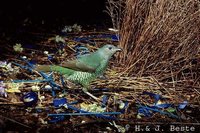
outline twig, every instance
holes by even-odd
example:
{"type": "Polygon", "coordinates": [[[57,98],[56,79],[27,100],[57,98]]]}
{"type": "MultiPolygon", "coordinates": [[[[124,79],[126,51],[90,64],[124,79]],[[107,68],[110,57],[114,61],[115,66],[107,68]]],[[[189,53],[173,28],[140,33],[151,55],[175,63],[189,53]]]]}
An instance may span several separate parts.
{"type": "Polygon", "coordinates": [[[14,123],[16,123],[22,126],[29,128],[32,128],[30,126],[26,125],[15,120],[7,117],[5,117],[1,115],[0,116],[1,117],[10,121],[14,123]]]}

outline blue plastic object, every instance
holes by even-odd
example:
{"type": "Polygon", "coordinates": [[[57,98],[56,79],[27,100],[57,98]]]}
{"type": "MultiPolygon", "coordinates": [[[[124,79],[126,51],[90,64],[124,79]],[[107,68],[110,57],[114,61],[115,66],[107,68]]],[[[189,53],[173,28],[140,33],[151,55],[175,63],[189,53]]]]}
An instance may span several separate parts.
{"type": "Polygon", "coordinates": [[[34,92],[29,92],[25,94],[24,94],[21,99],[25,105],[25,106],[30,107],[36,105],[36,104],[38,100],[38,95],[34,92]]]}
{"type": "Polygon", "coordinates": [[[138,108],[139,106],[138,113],[144,114],[144,115],[149,117],[152,116],[152,112],[157,112],[164,115],[168,115],[169,117],[176,118],[178,119],[179,117],[178,116],[173,114],[174,113],[165,112],[161,110],[154,108],[146,106],[139,105],[138,108]]]}
{"type": "Polygon", "coordinates": [[[84,46],[82,46],[79,44],[75,46],[76,56],[78,58],[84,55],[88,55],[90,52],[88,48],[84,46]]]}
{"type": "Polygon", "coordinates": [[[155,105],[161,98],[162,100],[162,96],[158,94],[153,93],[144,91],[143,94],[144,95],[148,95],[154,98],[155,100],[155,105]]]}
{"type": "Polygon", "coordinates": [[[154,108],[160,108],[160,109],[172,107],[174,105],[172,104],[157,104],[154,106],[151,107],[154,108]]]}
{"type": "Polygon", "coordinates": [[[128,103],[130,102],[126,101],[123,103],[125,103],[124,107],[120,110],[121,113],[125,113],[126,108],[128,107],[128,103]]]}
{"type": "Polygon", "coordinates": [[[53,103],[54,107],[58,108],[63,106],[63,105],[67,103],[67,99],[65,98],[57,98],[53,100],[53,103]]]}
{"type": "Polygon", "coordinates": [[[112,40],[113,41],[119,41],[120,38],[119,35],[111,34],[103,34],[99,35],[90,35],[83,37],[77,37],[73,39],[78,42],[85,41],[89,43],[93,43],[92,40],[93,39],[104,39],[108,38],[112,40]]]}
{"type": "Polygon", "coordinates": [[[119,41],[120,37],[119,39],[119,35],[113,35],[111,37],[113,42],[114,41],[119,41]]]}
{"type": "Polygon", "coordinates": [[[185,101],[184,102],[179,104],[178,107],[180,109],[184,109],[188,103],[189,102],[185,101]]]}
{"type": "Polygon", "coordinates": [[[62,115],[60,116],[52,116],[50,121],[49,119],[49,123],[56,123],[64,120],[65,118],[66,117],[62,115]]]}
{"type": "Polygon", "coordinates": [[[53,60],[53,55],[48,55],[48,60],[53,60]]]}

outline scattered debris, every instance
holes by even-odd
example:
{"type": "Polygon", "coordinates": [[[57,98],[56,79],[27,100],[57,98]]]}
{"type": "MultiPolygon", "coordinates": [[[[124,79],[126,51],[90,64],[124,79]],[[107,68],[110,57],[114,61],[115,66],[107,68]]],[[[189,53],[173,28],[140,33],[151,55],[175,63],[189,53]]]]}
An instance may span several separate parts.
{"type": "MultiPolygon", "coordinates": [[[[169,121],[182,121],[186,120],[195,121],[195,118],[191,116],[194,108],[189,108],[190,102],[196,96],[190,96],[189,99],[181,98],[176,97],[175,93],[168,93],[166,89],[163,89],[162,84],[151,77],[130,77],[124,76],[113,64],[113,69],[108,69],[106,76],[107,78],[102,78],[93,83],[91,93],[100,98],[101,102],[97,103],[83,94],[81,88],[77,85],[71,84],[64,80],[63,77],[56,73],[51,72],[47,73],[35,71],[35,65],[40,64],[57,64],[61,63],[70,56],[76,58],[89,54],[97,48],[105,43],[117,43],[119,40],[119,36],[111,33],[103,33],[99,34],[90,34],[61,36],[56,35],[54,42],[48,42],[49,46],[34,52],[37,57],[27,54],[26,48],[22,48],[20,43],[15,46],[15,51],[21,52],[24,51],[25,55],[18,56],[8,61],[0,61],[0,72],[3,79],[0,83],[0,106],[4,107],[5,104],[9,104],[15,110],[20,112],[20,115],[25,115],[31,118],[25,123],[29,126],[31,126],[31,121],[36,119],[37,123],[43,125],[62,123],[70,123],[74,125],[79,124],[86,124],[93,120],[102,120],[111,125],[106,125],[106,129],[111,131],[115,130],[122,133],[127,132],[132,128],[127,121],[134,120],[143,122],[149,119],[156,122],[155,116],[159,120],[164,118],[169,121]],[[51,50],[50,45],[52,43],[52,47],[56,45],[56,50],[51,50]],[[21,105],[17,108],[14,106],[21,105]]],[[[6,114],[2,109],[0,114],[6,114]]],[[[13,113],[10,110],[10,115],[13,113]]]]}
{"type": "Polygon", "coordinates": [[[15,52],[19,52],[19,53],[23,52],[24,49],[23,49],[21,44],[20,43],[16,43],[13,47],[13,48],[15,52]]]}
{"type": "Polygon", "coordinates": [[[71,26],[65,26],[62,30],[63,33],[68,33],[73,32],[77,33],[82,31],[82,27],[80,26],[81,25],[75,24],[71,26]]]}

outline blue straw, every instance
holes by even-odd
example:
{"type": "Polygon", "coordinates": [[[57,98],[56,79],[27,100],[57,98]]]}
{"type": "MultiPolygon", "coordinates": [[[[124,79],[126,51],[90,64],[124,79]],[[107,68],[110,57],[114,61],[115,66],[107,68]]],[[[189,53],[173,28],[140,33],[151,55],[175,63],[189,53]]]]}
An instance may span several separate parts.
{"type": "Polygon", "coordinates": [[[139,105],[138,106],[138,107],[149,110],[153,111],[158,112],[161,114],[170,116],[174,118],[178,118],[176,119],[180,118],[178,116],[171,113],[165,112],[158,109],[153,108],[145,106],[139,105]]]}
{"type": "Polygon", "coordinates": [[[88,112],[86,113],[67,113],[53,114],[48,114],[48,116],[74,116],[87,115],[118,115],[122,113],[120,112],[104,112],[100,113],[94,112],[88,112]]]}
{"type": "Polygon", "coordinates": [[[41,80],[37,79],[39,80],[14,80],[11,82],[18,83],[22,82],[26,83],[31,82],[31,83],[38,82],[48,82],[50,80],[48,79],[41,80]]]}
{"type": "MultiPolygon", "coordinates": [[[[96,117],[98,117],[111,120],[117,120],[117,118],[112,116],[107,116],[100,113],[95,114],[96,117]]],[[[81,113],[90,113],[92,112],[85,111],[77,108],[71,105],[67,104],[67,106],[68,108],[73,110],[76,111],[80,112],[81,113]]],[[[121,114],[121,112],[118,113],[121,114]]],[[[93,115],[94,115],[94,114],[93,113],[93,115]]]]}

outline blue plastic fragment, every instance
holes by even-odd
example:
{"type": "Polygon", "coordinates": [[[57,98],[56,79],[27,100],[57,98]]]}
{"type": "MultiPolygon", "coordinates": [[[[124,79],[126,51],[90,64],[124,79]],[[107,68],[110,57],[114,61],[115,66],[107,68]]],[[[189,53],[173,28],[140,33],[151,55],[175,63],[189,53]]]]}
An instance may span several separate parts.
{"type": "MultiPolygon", "coordinates": [[[[52,73],[50,74],[46,74],[42,72],[39,72],[44,79],[45,80],[14,80],[15,83],[24,82],[48,82],[52,88],[52,95],[55,96],[55,94],[54,90],[59,90],[61,87],[54,82],[52,73]]],[[[26,62],[28,66],[24,66],[20,64],[14,62],[12,63],[24,69],[26,69],[32,72],[35,66],[33,63],[31,63],[25,59],[23,58],[21,58],[22,60],[26,62]]]]}
{"type": "Polygon", "coordinates": [[[120,112],[123,113],[125,113],[126,108],[128,107],[128,103],[130,102],[126,101],[124,106],[121,110],[120,112]]]}
{"type": "Polygon", "coordinates": [[[113,116],[107,116],[110,115],[114,115],[121,114],[121,112],[105,112],[101,113],[89,112],[79,109],[71,105],[72,104],[73,104],[73,102],[71,103],[66,103],[68,108],[78,112],[80,113],[70,113],[54,114],[48,114],[48,116],[50,116],[54,117],[55,120],[53,122],[61,121],[59,120],[60,116],[64,116],[60,118],[62,118],[67,115],[93,115],[97,117],[106,119],[111,120],[117,120],[117,118],[113,116]]]}
{"type": "Polygon", "coordinates": [[[96,39],[105,38],[103,39],[109,38],[113,41],[119,41],[120,37],[119,39],[119,35],[111,34],[103,34],[99,35],[90,35],[86,37],[78,37],[74,38],[74,41],[81,42],[82,41],[91,42],[92,39],[96,39]]]}
{"type": "Polygon", "coordinates": [[[21,67],[19,68],[25,69],[31,72],[34,70],[30,67],[26,66],[23,66],[23,65],[13,62],[12,63],[12,64],[16,64],[14,65],[21,67]]]}
{"type": "Polygon", "coordinates": [[[110,116],[108,115],[114,115],[121,114],[121,112],[104,112],[102,113],[90,112],[79,109],[71,105],[78,103],[78,101],[70,102],[72,103],[67,103],[67,99],[65,97],[64,99],[62,98],[57,100],[56,100],[53,102],[57,108],[58,107],[61,105],[65,105],[63,104],[67,105],[67,108],[70,109],[71,109],[75,111],[80,113],[69,113],[53,114],[48,114],[48,116],[52,116],[60,120],[59,117],[59,116],[74,115],[96,115],[94,116],[98,117],[111,120],[116,120],[116,117],[110,116]]]}
{"type": "Polygon", "coordinates": [[[33,82],[31,83],[38,82],[46,82],[51,81],[49,79],[45,79],[43,80],[12,80],[12,82],[17,83],[21,83],[22,82],[26,83],[27,82],[28,83],[33,82]]]}
{"type": "Polygon", "coordinates": [[[79,43],[78,45],[76,45],[74,49],[76,50],[76,57],[78,58],[84,55],[86,55],[90,53],[89,49],[87,47],[83,46],[82,47],[79,43]]]}
{"type": "Polygon", "coordinates": [[[34,92],[29,92],[25,94],[24,94],[21,99],[25,105],[25,106],[30,107],[36,105],[36,104],[38,100],[38,95],[34,92]]]}
{"type": "Polygon", "coordinates": [[[140,112],[146,116],[151,116],[151,115],[150,111],[159,112],[160,114],[167,115],[173,118],[180,118],[178,116],[173,114],[174,113],[165,112],[158,109],[153,108],[145,106],[139,105],[138,108],[139,106],[139,111],[137,112],[141,113],[140,112]]]}
{"type": "Polygon", "coordinates": [[[33,69],[34,67],[35,69],[35,64],[31,64],[33,63],[29,61],[22,57],[19,58],[28,64],[27,65],[33,69]]]}
{"type": "Polygon", "coordinates": [[[42,111],[42,109],[36,109],[36,112],[41,113],[42,111]]]}
{"type": "MultiPolygon", "coordinates": [[[[138,113],[144,114],[145,116],[149,116],[153,115],[151,114],[152,110],[154,112],[159,112],[161,114],[167,115],[174,118],[179,118],[178,116],[173,114],[173,113],[168,112],[164,112],[164,111],[158,109],[166,109],[175,105],[171,104],[167,104],[169,103],[163,104],[158,104],[158,101],[161,99],[165,99],[160,95],[149,92],[144,92],[142,93],[153,97],[154,97],[155,101],[155,102],[154,106],[145,106],[139,105],[138,113]]],[[[188,103],[189,102],[185,101],[184,102],[179,104],[178,107],[180,109],[184,109],[188,103]]]]}
{"type": "Polygon", "coordinates": [[[168,103],[164,104],[157,104],[159,100],[163,99],[163,97],[161,95],[149,92],[144,91],[143,94],[148,95],[154,98],[155,100],[155,105],[150,107],[155,108],[167,108],[172,106],[172,104],[166,104],[168,103]]]}
{"type": "Polygon", "coordinates": [[[107,95],[103,95],[102,102],[104,104],[106,104],[108,99],[108,96],[107,95]]]}
{"type": "Polygon", "coordinates": [[[74,101],[70,103],[68,104],[70,105],[77,104],[78,102],[79,101],[74,101]]]}
{"type": "Polygon", "coordinates": [[[150,107],[155,108],[162,108],[160,109],[171,107],[173,105],[171,104],[157,104],[153,106],[150,107]]]}
{"type": "Polygon", "coordinates": [[[184,109],[188,103],[189,102],[185,101],[184,102],[179,104],[178,107],[180,109],[184,109]]]}
{"type": "Polygon", "coordinates": [[[59,43],[59,49],[62,49],[60,50],[64,49],[64,48],[66,44],[64,43],[59,43]]]}
{"type": "Polygon", "coordinates": [[[161,98],[162,100],[162,96],[158,94],[153,93],[144,91],[143,94],[148,95],[154,97],[155,101],[155,104],[157,104],[157,103],[161,98]]]}
{"type": "Polygon", "coordinates": [[[78,45],[76,45],[74,49],[78,51],[85,50],[89,51],[87,47],[83,46],[82,47],[79,43],[78,45]]]}
{"type": "Polygon", "coordinates": [[[24,58],[22,57],[20,57],[21,60],[27,63],[27,66],[24,66],[20,64],[13,62],[12,63],[18,66],[31,72],[32,72],[35,67],[36,62],[34,61],[30,61],[30,62],[24,58]]]}
{"type": "Polygon", "coordinates": [[[58,108],[63,106],[63,105],[67,103],[67,99],[65,98],[57,98],[53,100],[53,103],[54,107],[58,108]]]}
{"type": "Polygon", "coordinates": [[[51,87],[52,87],[51,92],[52,90],[52,96],[55,97],[56,95],[55,90],[59,90],[62,88],[60,86],[56,84],[53,80],[53,76],[52,73],[48,75],[42,72],[38,72],[42,75],[43,78],[49,80],[48,82],[51,87]]]}
{"type": "Polygon", "coordinates": [[[102,107],[105,107],[108,100],[108,96],[107,95],[103,95],[102,100],[102,107]]]}
{"type": "Polygon", "coordinates": [[[52,88],[51,92],[53,97],[57,96],[56,95],[56,93],[52,88]]]}
{"type": "Polygon", "coordinates": [[[53,56],[52,55],[48,55],[48,60],[53,60],[53,56]]]}
{"type": "Polygon", "coordinates": [[[65,85],[64,78],[61,76],[60,75],[61,82],[64,87],[65,85]]]}
{"type": "Polygon", "coordinates": [[[30,60],[29,63],[32,64],[32,67],[36,67],[34,66],[38,63],[34,60],[30,60]]]}
{"type": "Polygon", "coordinates": [[[54,123],[62,121],[65,119],[65,116],[52,116],[50,121],[49,119],[50,124],[51,123],[54,123]]]}
{"type": "Polygon", "coordinates": [[[139,107],[138,112],[139,114],[143,114],[144,116],[148,117],[152,116],[152,113],[147,109],[143,107],[139,107]]]}
{"type": "Polygon", "coordinates": [[[112,35],[111,37],[112,41],[119,41],[119,35],[112,35]]]}
{"type": "Polygon", "coordinates": [[[51,87],[55,90],[60,90],[58,89],[62,88],[53,81],[53,77],[52,73],[48,75],[43,72],[39,72],[42,76],[44,79],[48,79],[50,81],[48,81],[51,87]]]}

